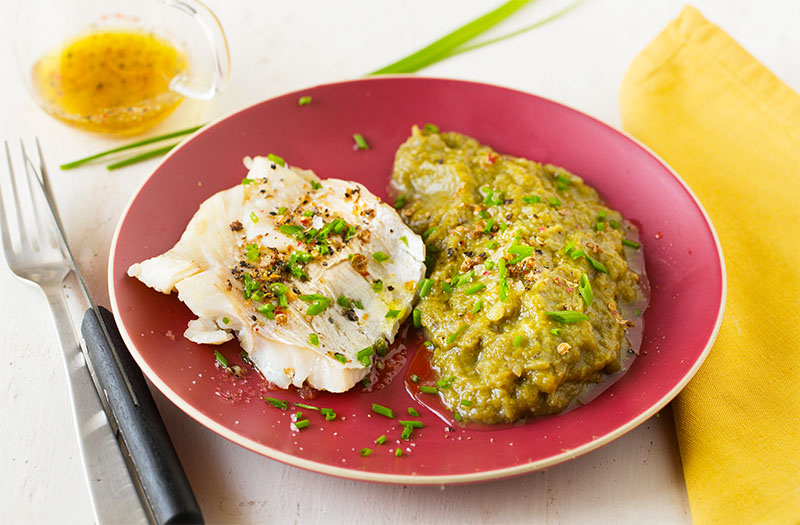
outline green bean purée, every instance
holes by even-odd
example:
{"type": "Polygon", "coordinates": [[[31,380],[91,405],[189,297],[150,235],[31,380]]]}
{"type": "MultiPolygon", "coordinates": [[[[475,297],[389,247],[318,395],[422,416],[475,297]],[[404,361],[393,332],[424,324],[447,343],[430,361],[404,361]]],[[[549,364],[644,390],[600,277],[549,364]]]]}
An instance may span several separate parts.
{"type": "Polygon", "coordinates": [[[595,190],[563,168],[500,154],[473,139],[456,133],[439,133],[436,127],[414,128],[411,137],[397,150],[392,181],[403,219],[427,242],[427,278],[421,282],[416,320],[434,347],[430,362],[437,376],[439,393],[456,420],[493,424],[556,413],[567,407],[587,386],[600,382],[604,374],[618,372],[627,350],[626,329],[633,324],[633,306],[643,308],[645,300],[639,276],[629,266],[641,266],[637,233],[618,212],[603,205],[595,190]]]}

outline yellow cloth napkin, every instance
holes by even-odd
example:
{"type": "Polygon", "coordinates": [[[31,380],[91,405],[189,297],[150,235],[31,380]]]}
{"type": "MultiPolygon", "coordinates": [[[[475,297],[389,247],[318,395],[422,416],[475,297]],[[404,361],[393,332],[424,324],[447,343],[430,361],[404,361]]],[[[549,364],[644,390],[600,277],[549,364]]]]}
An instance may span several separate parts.
{"type": "Polygon", "coordinates": [[[727,265],[728,287],[727,305],[718,338],[704,365],[673,404],[680,449],[692,513],[695,523],[800,523],[800,97],[728,36],[692,7],[688,7],[634,60],[622,83],[620,100],[623,127],[658,153],[686,180],[708,212],[720,238],[727,265]]]}

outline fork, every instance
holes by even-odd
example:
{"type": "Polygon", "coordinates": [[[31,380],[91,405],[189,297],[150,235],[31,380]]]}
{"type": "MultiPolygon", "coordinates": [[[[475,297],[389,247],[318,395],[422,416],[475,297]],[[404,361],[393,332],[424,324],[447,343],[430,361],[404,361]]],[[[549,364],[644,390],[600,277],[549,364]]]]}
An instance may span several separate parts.
{"type": "Polygon", "coordinates": [[[40,169],[36,169],[21,140],[22,168],[19,174],[15,170],[8,142],[4,141],[10,179],[6,184],[0,177],[0,226],[4,253],[9,269],[19,277],[40,287],[46,297],[55,325],[67,374],[80,451],[96,521],[100,523],[119,522],[143,522],[147,519],[117,443],[116,438],[91,379],[72,320],[64,292],[65,278],[75,270],[59,240],[57,228],[61,228],[54,213],[47,209],[46,195],[51,194],[43,167],[41,150],[37,139],[36,143],[40,169]]]}

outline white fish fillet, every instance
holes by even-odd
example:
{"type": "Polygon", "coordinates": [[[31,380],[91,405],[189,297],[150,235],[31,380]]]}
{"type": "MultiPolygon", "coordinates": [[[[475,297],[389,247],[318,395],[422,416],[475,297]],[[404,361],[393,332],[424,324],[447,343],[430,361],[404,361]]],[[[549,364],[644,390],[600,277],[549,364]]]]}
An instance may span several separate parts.
{"type": "MultiPolygon", "coordinates": [[[[204,202],[189,223],[179,242],[166,253],[132,265],[127,273],[166,295],[176,290],[179,297],[199,318],[190,322],[184,336],[197,343],[222,344],[235,334],[251,359],[267,380],[282,388],[307,385],[320,390],[343,393],[368,374],[369,367],[357,359],[358,352],[380,341],[392,342],[402,321],[409,314],[418,281],[424,277],[425,244],[404,224],[394,209],[381,201],[360,184],[336,179],[319,180],[312,172],[273,164],[267,157],[245,158],[251,182],[217,193],[204,202]],[[274,265],[298,250],[316,255],[314,259],[299,267],[308,274],[306,281],[287,275],[278,280],[292,290],[284,293],[289,305],[268,314],[256,310],[268,302],[277,305],[281,297],[245,298],[243,273],[263,277],[286,266],[274,265]],[[320,228],[338,218],[357,229],[345,242],[346,232],[328,234],[330,250],[323,256],[319,254],[319,245],[307,244],[278,229],[283,222],[304,230],[320,228]],[[313,294],[330,299],[330,305],[317,315],[307,315],[313,294]],[[355,253],[367,267],[363,276],[350,261],[355,253]],[[349,309],[336,303],[341,295],[352,303],[349,309]],[[382,262],[371,256],[379,251],[389,256],[382,262]],[[250,252],[259,254],[254,262],[246,256],[250,252]],[[314,210],[313,217],[303,217],[302,212],[314,210]],[[312,344],[313,333],[318,339],[318,345],[312,344]],[[362,309],[352,307],[359,301],[362,309]]],[[[258,290],[270,290],[268,282],[258,290]]]]}

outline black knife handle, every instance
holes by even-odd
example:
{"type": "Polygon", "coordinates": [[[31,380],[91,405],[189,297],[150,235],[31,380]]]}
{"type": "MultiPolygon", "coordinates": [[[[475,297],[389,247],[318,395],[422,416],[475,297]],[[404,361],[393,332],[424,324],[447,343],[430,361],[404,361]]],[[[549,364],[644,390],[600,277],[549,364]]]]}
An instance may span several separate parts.
{"type": "Polygon", "coordinates": [[[125,346],[111,312],[104,308],[98,307],[125,374],[138,400],[138,406],[134,403],[100,324],[92,309],[87,310],[84,315],[81,329],[96,378],[106,395],[107,402],[117,426],[117,437],[133,478],[146,502],[153,520],[159,524],[170,524],[203,523],[203,518],[197,502],[142,373],[125,346]]]}

